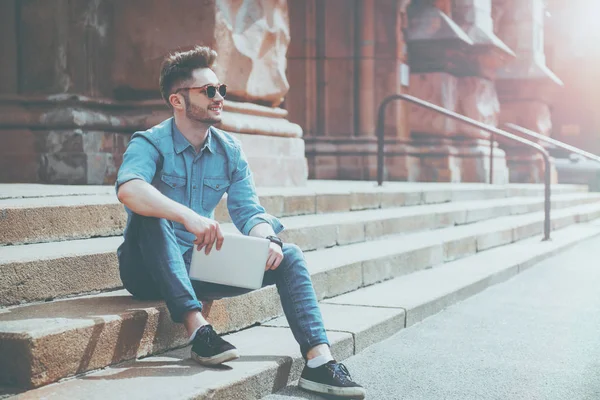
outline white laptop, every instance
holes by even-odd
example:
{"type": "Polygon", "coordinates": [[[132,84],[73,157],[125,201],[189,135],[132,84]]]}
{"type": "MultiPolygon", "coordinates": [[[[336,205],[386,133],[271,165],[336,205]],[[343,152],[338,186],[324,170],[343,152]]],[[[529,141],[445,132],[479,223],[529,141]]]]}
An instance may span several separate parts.
{"type": "Polygon", "coordinates": [[[203,249],[199,251],[194,245],[189,274],[190,279],[250,289],[257,289],[261,288],[269,251],[270,241],[266,239],[235,234],[224,234],[224,240],[220,251],[216,251],[216,243],[208,256],[203,249]]]}

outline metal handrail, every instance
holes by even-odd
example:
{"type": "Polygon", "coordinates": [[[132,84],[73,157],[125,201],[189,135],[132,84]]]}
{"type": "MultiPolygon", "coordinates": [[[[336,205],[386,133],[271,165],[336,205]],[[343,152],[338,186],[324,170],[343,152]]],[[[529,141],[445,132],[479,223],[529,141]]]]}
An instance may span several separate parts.
{"type": "Polygon", "coordinates": [[[512,123],[505,123],[504,126],[515,131],[525,135],[551,144],[587,158],[594,161],[600,162],[600,156],[587,152],[579,148],[569,145],[565,143],[520,126],[512,123]]]}
{"type": "MultiPolygon", "coordinates": [[[[532,148],[542,154],[544,160],[545,166],[544,217],[544,240],[550,240],[550,210],[551,206],[550,201],[550,158],[548,152],[540,145],[531,141],[492,126],[487,125],[475,120],[412,96],[403,94],[395,94],[385,98],[380,105],[378,111],[377,131],[378,147],[378,153],[377,178],[379,187],[383,184],[384,150],[384,138],[385,116],[386,107],[392,102],[396,100],[403,100],[442,114],[448,117],[491,133],[490,139],[493,147],[494,135],[499,135],[532,148]]],[[[491,159],[493,154],[489,154],[491,159]]]]}

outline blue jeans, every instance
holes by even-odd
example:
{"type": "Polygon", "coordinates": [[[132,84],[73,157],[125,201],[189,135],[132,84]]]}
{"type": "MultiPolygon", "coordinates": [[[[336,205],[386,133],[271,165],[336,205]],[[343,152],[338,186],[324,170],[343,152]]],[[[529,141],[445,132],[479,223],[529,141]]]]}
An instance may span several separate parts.
{"type": "MultiPolygon", "coordinates": [[[[176,323],[183,323],[183,314],[189,311],[203,309],[200,300],[211,300],[239,295],[250,292],[251,290],[204,282],[189,279],[189,268],[193,247],[182,255],[174,230],[173,224],[170,220],[142,216],[132,213],[130,222],[124,236],[124,241],[117,251],[119,262],[120,276],[124,286],[134,297],[145,300],[164,299],[172,319],[176,323]]],[[[293,334],[300,347],[303,357],[313,347],[320,344],[329,344],[323,324],[321,314],[304,257],[298,246],[291,244],[284,244],[283,250],[284,258],[277,269],[267,271],[264,276],[263,287],[274,283],[278,290],[284,312],[293,334]]]]}

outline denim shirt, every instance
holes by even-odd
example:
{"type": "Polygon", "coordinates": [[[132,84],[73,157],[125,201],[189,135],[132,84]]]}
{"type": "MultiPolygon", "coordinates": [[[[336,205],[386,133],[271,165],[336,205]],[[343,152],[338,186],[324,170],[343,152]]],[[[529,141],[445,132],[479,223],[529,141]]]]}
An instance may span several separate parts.
{"type": "MultiPolygon", "coordinates": [[[[202,216],[213,219],[215,208],[224,194],[227,193],[227,206],[232,221],[242,234],[247,235],[255,225],[266,222],[271,225],[276,234],[285,229],[278,219],[268,214],[260,204],[256,192],[252,174],[239,140],[224,131],[211,127],[202,150],[198,153],[178,129],[172,117],[145,131],[134,133],[123,156],[123,162],[118,172],[115,186],[117,191],[120,185],[134,179],[141,179],[151,184],[167,197],[186,206],[202,216]]],[[[182,254],[194,245],[195,236],[187,231],[183,224],[174,222],[175,231],[182,254]]],[[[131,210],[125,207],[128,214],[128,225],[131,218],[131,210]]]]}

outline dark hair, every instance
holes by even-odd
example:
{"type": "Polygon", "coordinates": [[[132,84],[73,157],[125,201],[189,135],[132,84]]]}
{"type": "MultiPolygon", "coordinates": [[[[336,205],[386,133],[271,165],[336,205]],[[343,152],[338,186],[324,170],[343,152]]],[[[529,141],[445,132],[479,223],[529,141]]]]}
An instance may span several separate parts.
{"type": "Polygon", "coordinates": [[[167,103],[171,107],[168,99],[174,88],[192,77],[192,73],[195,69],[204,68],[212,68],[217,56],[217,52],[206,46],[196,46],[194,49],[182,52],[176,52],[166,57],[162,64],[159,82],[160,89],[162,97],[167,103]]]}

